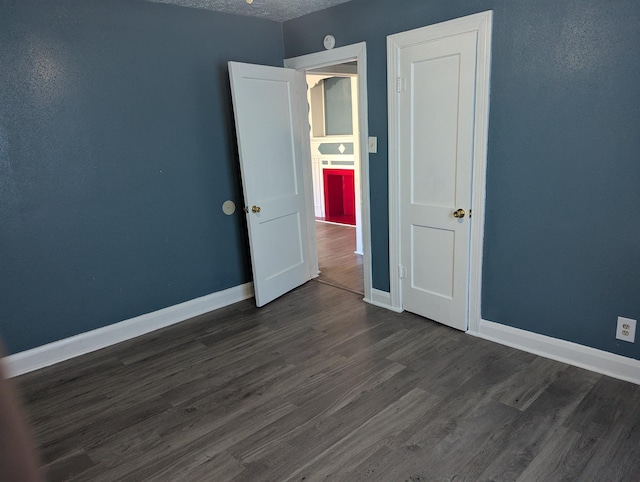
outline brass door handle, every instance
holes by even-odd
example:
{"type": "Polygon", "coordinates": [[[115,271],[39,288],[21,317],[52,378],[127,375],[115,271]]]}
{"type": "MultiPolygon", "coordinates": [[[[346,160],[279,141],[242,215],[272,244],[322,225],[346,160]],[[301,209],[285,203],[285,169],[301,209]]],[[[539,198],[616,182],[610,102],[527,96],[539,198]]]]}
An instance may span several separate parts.
{"type": "Polygon", "coordinates": [[[466,213],[464,209],[456,209],[458,210],[454,211],[453,216],[456,218],[464,218],[466,213]]]}
{"type": "Polygon", "coordinates": [[[256,205],[252,206],[252,212],[254,213],[258,213],[262,210],[261,209],[259,206],[254,206],[256,205]]]}

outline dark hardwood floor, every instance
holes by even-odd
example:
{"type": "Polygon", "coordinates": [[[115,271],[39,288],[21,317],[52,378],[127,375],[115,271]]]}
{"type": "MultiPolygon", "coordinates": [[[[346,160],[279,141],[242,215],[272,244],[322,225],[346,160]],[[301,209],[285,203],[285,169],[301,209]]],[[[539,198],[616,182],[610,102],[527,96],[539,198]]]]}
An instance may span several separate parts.
{"type": "Polygon", "coordinates": [[[153,333],[17,378],[52,481],[67,480],[106,481],[227,481],[341,480],[414,481],[442,480],[603,481],[640,481],[640,387],[473,337],[407,313],[397,314],[362,302],[358,294],[312,281],[258,310],[251,299],[153,333]]]}
{"type": "Polygon", "coordinates": [[[318,248],[318,257],[320,272],[319,281],[353,291],[364,296],[363,265],[362,255],[355,254],[356,243],[355,226],[333,224],[322,222],[316,222],[316,236],[318,248]]]}

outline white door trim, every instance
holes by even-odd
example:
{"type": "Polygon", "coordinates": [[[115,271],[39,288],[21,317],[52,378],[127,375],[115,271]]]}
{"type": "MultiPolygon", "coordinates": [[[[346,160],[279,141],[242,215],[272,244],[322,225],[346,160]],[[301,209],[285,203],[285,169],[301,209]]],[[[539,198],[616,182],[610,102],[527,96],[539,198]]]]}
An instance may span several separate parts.
{"type": "MultiPolygon", "coordinates": [[[[309,54],[284,60],[285,67],[301,70],[313,69],[357,60],[359,140],[358,144],[359,152],[360,189],[363,248],[364,290],[364,301],[372,300],[372,295],[370,208],[370,194],[368,156],[368,128],[366,46],[365,42],[359,43],[330,50],[309,54]]],[[[310,205],[313,209],[313,198],[311,172],[309,168],[305,175],[309,177],[305,183],[305,189],[309,189],[307,196],[310,201],[310,205]]],[[[309,253],[317,253],[316,239],[314,234],[309,237],[309,253]]],[[[315,274],[317,272],[317,256],[316,258],[315,274]]],[[[311,219],[314,219],[312,209],[311,219]]]]}
{"type": "Polygon", "coordinates": [[[400,263],[400,170],[400,165],[398,155],[399,129],[399,110],[396,81],[400,71],[400,49],[405,46],[429,42],[430,40],[476,30],[478,37],[476,92],[472,179],[472,217],[469,268],[468,331],[478,332],[481,319],[482,266],[486,187],[486,168],[489,104],[489,89],[491,54],[492,10],[393,35],[387,37],[387,48],[389,147],[389,206],[390,282],[391,308],[395,310],[403,310],[401,286],[398,270],[400,263]]]}

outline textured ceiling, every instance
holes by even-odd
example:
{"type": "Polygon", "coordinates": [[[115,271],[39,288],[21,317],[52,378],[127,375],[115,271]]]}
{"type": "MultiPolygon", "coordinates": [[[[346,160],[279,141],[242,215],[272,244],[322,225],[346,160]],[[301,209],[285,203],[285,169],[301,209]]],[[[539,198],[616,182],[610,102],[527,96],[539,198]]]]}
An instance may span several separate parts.
{"type": "Polygon", "coordinates": [[[282,22],[288,20],[299,17],[303,15],[349,1],[350,0],[255,0],[249,5],[246,0],[149,0],[160,3],[168,3],[188,7],[192,7],[247,16],[259,17],[282,22]]]}

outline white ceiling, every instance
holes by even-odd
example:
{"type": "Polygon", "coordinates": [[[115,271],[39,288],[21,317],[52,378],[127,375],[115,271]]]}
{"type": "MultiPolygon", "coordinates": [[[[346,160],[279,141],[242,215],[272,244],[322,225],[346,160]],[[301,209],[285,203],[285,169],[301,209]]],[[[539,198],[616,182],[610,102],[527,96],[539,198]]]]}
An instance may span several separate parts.
{"type": "Polygon", "coordinates": [[[241,15],[258,17],[282,22],[288,20],[299,17],[312,12],[320,10],[349,1],[350,0],[254,0],[250,5],[244,0],[149,0],[160,3],[168,3],[188,7],[198,8],[241,15]]]}

